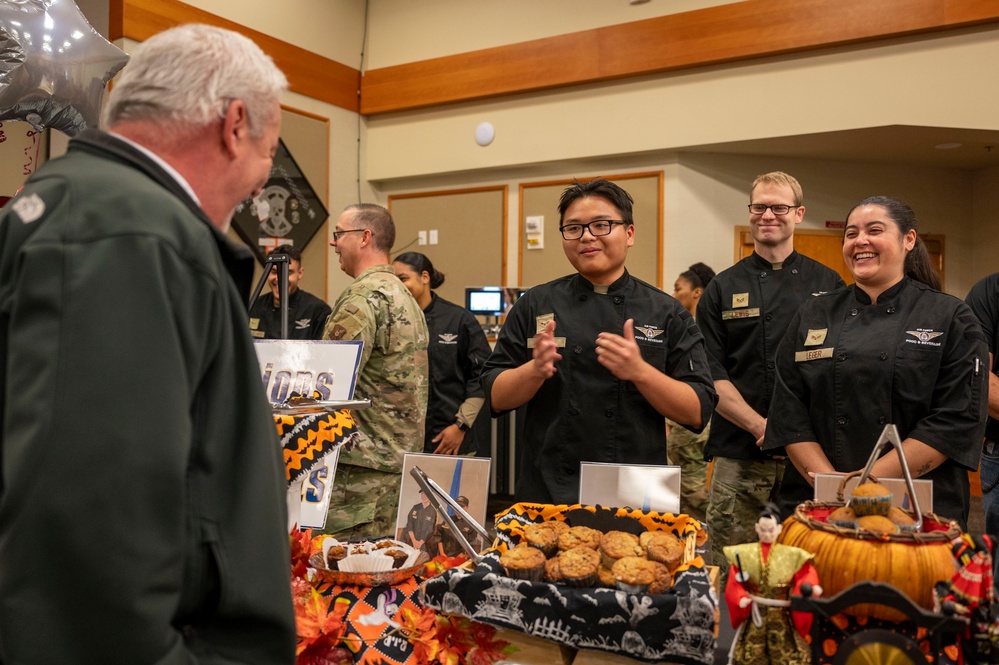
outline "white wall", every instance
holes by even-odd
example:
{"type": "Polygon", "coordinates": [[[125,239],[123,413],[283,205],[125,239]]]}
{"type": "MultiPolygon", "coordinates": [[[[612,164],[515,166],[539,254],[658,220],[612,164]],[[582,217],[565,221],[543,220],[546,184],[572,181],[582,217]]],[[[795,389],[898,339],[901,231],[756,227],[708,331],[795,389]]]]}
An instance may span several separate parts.
{"type": "Polygon", "coordinates": [[[456,0],[369,0],[369,57],[366,61],[367,70],[587,30],[730,3],[739,0],[660,0],[632,6],[627,0],[506,0],[499,2],[456,0]]]}

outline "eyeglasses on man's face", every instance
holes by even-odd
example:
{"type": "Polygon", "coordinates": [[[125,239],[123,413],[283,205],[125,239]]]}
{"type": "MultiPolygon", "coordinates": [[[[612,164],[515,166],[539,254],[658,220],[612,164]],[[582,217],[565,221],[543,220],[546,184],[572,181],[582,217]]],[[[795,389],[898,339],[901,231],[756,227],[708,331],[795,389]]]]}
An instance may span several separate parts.
{"type": "Polygon", "coordinates": [[[586,224],[568,224],[560,227],[560,231],[564,240],[574,240],[582,238],[584,230],[588,230],[592,236],[596,237],[609,235],[613,229],[614,225],[622,225],[627,223],[622,220],[597,220],[586,224]]]}
{"type": "Polygon", "coordinates": [[[800,207],[795,205],[777,204],[769,205],[758,203],[748,204],[748,208],[751,213],[755,215],[761,215],[765,213],[767,209],[770,209],[774,215],[785,215],[793,209],[800,207]]]}
{"type": "Polygon", "coordinates": [[[352,229],[337,231],[333,232],[333,242],[339,242],[340,239],[344,234],[356,232],[363,232],[369,229],[363,228],[361,229],[352,229]]]}

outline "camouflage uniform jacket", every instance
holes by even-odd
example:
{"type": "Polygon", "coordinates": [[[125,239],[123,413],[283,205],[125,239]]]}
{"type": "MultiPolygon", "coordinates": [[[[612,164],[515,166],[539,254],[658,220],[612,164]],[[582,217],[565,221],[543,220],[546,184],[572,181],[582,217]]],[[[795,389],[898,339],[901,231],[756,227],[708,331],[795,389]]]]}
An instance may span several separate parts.
{"type": "Polygon", "coordinates": [[[406,452],[422,452],[428,393],[428,333],[423,313],[411,294],[396,276],[390,264],[372,266],[360,274],[338,299],[326,324],[322,338],[336,340],[362,340],[364,344],[354,398],[371,400],[372,408],[355,410],[353,415],[363,436],[354,450],[341,456],[340,463],[399,473],[406,452]]]}

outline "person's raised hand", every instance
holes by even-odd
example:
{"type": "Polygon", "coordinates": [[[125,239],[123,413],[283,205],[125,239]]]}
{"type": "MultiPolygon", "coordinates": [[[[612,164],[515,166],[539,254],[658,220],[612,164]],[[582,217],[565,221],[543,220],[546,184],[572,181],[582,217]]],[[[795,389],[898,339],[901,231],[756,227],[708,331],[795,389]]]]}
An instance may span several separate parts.
{"type": "Polygon", "coordinates": [[[558,352],[558,348],[554,333],[557,324],[552,320],[546,324],[544,330],[535,336],[535,345],[533,351],[533,367],[535,372],[545,380],[551,378],[557,371],[555,363],[563,357],[558,352]]]}
{"type": "Polygon", "coordinates": [[[647,364],[642,357],[640,350],[635,339],[633,319],[629,319],[625,322],[622,335],[607,332],[603,332],[598,335],[596,343],[596,350],[598,362],[609,370],[617,379],[633,381],[643,371],[647,364]]]}

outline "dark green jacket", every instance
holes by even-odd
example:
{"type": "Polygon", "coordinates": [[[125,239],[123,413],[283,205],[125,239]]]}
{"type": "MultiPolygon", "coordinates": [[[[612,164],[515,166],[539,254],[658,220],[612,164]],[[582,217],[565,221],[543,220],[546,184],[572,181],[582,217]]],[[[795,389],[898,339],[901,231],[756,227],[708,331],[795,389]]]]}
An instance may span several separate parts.
{"type": "Polygon", "coordinates": [[[0,475],[0,660],[5,664],[67,664],[294,663],[295,630],[289,587],[289,554],[281,454],[248,330],[244,303],[253,265],[221,235],[175,181],[130,145],[98,132],[86,132],[70,143],[68,154],[43,166],[0,213],[0,475]]]}

